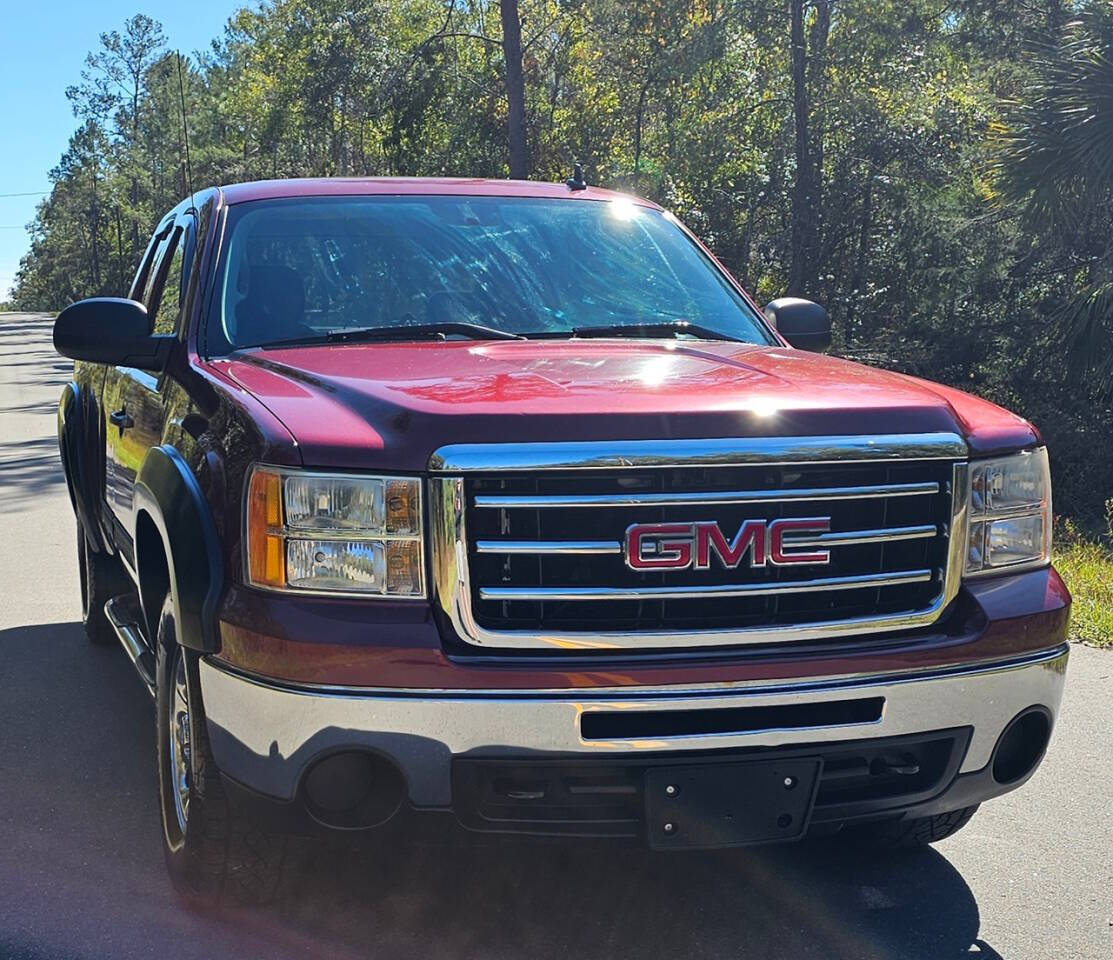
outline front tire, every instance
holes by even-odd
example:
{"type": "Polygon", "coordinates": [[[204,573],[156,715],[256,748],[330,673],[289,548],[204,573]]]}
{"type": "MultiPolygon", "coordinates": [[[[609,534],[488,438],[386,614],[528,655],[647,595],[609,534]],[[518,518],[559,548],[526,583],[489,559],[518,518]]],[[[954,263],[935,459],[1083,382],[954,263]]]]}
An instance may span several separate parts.
{"type": "Polygon", "coordinates": [[[274,898],[281,872],[287,841],[245,818],[230,804],[211,751],[200,687],[197,653],[179,645],[171,600],[167,595],[160,615],[157,637],[157,677],[156,698],[159,792],[165,860],[174,886],[183,897],[201,906],[220,904],[260,905],[274,898]]]}
{"type": "Polygon", "coordinates": [[[79,521],[77,527],[77,544],[82,623],[89,641],[98,645],[107,645],[116,641],[116,633],[105,613],[104,607],[108,600],[136,589],[126,575],[118,558],[91,549],[87,535],[79,521]]]}
{"type": "Polygon", "coordinates": [[[967,824],[978,809],[978,804],[942,814],[918,818],[883,821],[854,827],[848,834],[856,840],[860,840],[878,849],[896,850],[917,848],[940,841],[953,835],[967,824]]]}

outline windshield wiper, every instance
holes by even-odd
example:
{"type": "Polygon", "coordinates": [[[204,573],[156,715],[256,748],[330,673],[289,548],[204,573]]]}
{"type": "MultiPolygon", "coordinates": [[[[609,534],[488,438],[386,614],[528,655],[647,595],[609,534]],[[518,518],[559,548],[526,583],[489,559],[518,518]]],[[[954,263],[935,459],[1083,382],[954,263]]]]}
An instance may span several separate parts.
{"type": "Polygon", "coordinates": [[[574,337],[596,337],[627,336],[650,337],[660,335],[678,336],[682,334],[687,334],[700,339],[746,342],[730,334],[684,320],[672,320],[641,323],[624,324],[620,323],[589,327],[574,327],[571,332],[574,337]]]}
{"type": "Polygon", "coordinates": [[[309,336],[273,341],[259,345],[264,349],[316,344],[447,339],[448,336],[454,335],[476,340],[520,340],[525,338],[521,335],[478,324],[463,322],[436,323],[360,328],[333,331],[314,336],[309,336]]]}

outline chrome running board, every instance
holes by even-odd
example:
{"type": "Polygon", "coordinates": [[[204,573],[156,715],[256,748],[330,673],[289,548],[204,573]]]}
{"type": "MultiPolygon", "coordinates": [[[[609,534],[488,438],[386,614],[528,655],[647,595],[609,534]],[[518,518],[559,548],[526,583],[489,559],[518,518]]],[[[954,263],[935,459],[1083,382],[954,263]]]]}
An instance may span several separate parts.
{"type": "Polygon", "coordinates": [[[105,614],[115,631],[120,643],[150,695],[154,698],[156,691],[156,674],[154,654],[145,642],[139,613],[130,597],[123,595],[111,599],[105,603],[105,614]]]}

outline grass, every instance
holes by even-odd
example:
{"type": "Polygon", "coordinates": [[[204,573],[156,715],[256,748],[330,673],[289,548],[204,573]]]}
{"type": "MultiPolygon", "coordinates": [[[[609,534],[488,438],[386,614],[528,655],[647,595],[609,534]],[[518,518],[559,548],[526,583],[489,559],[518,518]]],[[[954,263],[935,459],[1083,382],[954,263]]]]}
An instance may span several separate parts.
{"type": "Polygon", "coordinates": [[[1073,600],[1071,640],[1113,649],[1113,547],[1107,544],[1069,535],[1061,539],[1055,550],[1054,563],[1072,593],[1073,600]]]}

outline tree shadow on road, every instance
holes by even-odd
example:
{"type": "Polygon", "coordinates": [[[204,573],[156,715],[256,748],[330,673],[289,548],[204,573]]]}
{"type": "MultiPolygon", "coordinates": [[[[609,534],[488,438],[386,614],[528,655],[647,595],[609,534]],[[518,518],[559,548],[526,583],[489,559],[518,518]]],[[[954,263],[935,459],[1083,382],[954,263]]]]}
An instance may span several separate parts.
{"type": "MultiPolygon", "coordinates": [[[[963,878],[942,855],[928,848],[899,857],[864,857],[833,843],[702,853],[652,854],[639,846],[598,841],[569,844],[407,831],[405,843],[386,843],[384,838],[312,846],[286,880],[278,906],[266,911],[217,917],[188,916],[173,898],[161,864],[155,793],[151,704],[120,650],[89,647],[78,624],[55,624],[0,630],[0,768],[21,771],[0,798],[0,847],[33,862],[46,879],[35,895],[22,897],[20,916],[64,946],[69,925],[80,927],[82,911],[101,904],[105,954],[124,955],[110,944],[147,943],[151,926],[189,927],[187,956],[233,955],[251,942],[250,955],[508,958],[806,958],[944,960],[1001,958],[979,938],[979,908],[963,878]],[[113,890],[106,902],[96,891],[105,883],[113,890]]],[[[15,868],[0,865],[0,887],[8,883],[15,868]]],[[[0,906],[0,933],[10,917],[0,906]]],[[[52,940],[33,944],[51,954],[52,940]]]]}
{"type": "Polygon", "coordinates": [[[31,440],[0,441],[0,506],[7,510],[18,510],[29,509],[40,503],[42,497],[66,482],[58,449],[58,442],[53,436],[31,440]]]}

